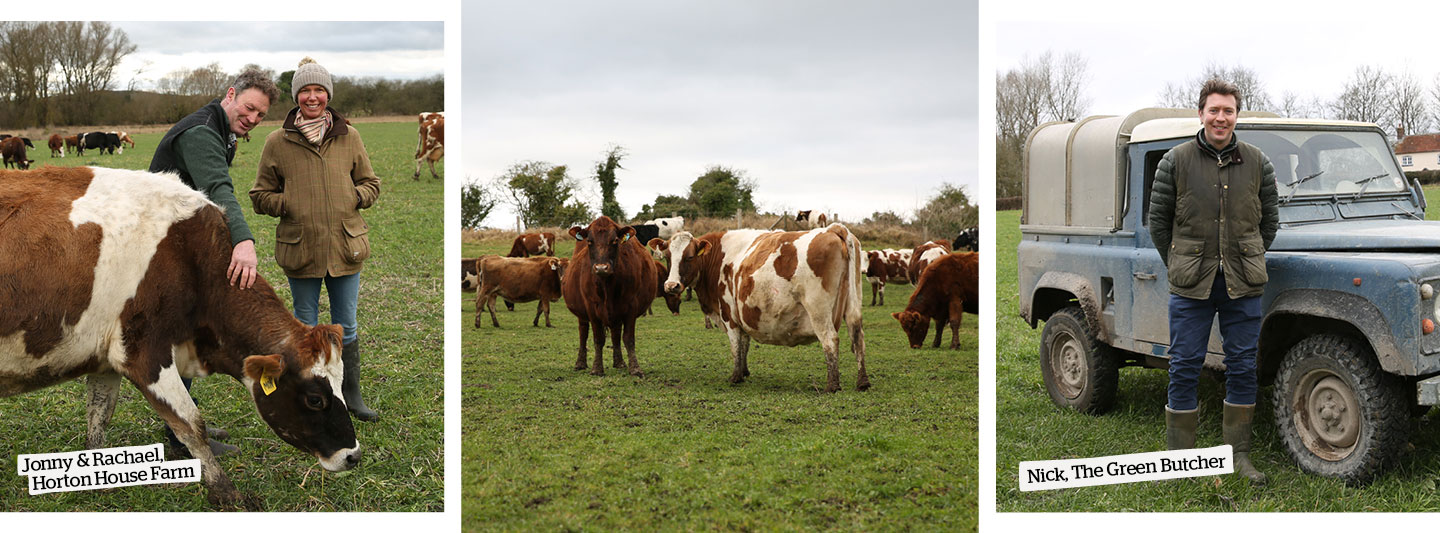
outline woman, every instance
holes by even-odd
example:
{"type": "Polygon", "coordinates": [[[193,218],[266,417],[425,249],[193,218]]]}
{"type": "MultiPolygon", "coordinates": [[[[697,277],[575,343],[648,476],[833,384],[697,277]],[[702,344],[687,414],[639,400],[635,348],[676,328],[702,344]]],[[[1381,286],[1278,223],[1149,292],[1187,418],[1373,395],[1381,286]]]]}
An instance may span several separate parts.
{"type": "Polygon", "coordinates": [[[342,394],[350,411],[361,421],[376,420],[379,414],[365,406],[359,391],[359,353],[356,315],[360,271],[370,252],[367,225],[357,211],[372,206],[379,194],[380,180],[376,177],[358,132],[327,104],[334,94],[331,76],[325,68],[308,57],[302,60],[292,79],[292,96],[298,106],[289,112],[282,127],[267,136],[262,153],[257,179],[249,194],[256,212],[281,218],[276,230],[275,260],[286,273],[291,289],[295,317],[309,325],[317,324],[319,298],[322,282],[329,295],[332,323],[342,325],[344,333],[342,394]]]}

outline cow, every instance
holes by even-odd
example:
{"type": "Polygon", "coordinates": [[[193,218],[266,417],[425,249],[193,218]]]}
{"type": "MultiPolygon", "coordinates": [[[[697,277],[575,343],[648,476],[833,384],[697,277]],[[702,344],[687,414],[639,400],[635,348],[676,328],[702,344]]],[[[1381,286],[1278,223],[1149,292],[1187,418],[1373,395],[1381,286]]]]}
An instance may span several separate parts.
{"type": "MultiPolygon", "coordinates": [[[[669,239],[676,233],[683,230],[684,224],[684,217],[680,216],[675,217],[657,218],[645,222],[642,224],[656,226],[657,230],[657,237],[663,239],[669,239]]],[[[641,242],[648,242],[650,239],[646,239],[641,242]]]]}
{"type": "Polygon", "coordinates": [[[540,255],[555,256],[556,235],[550,231],[541,233],[528,233],[517,236],[512,243],[512,248],[506,257],[526,257],[540,255]]]}
{"type": "Polygon", "coordinates": [[[124,150],[120,148],[120,143],[118,135],[98,131],[81,134],[79,141],[81,150],[76,151],[82,154],[84,149],[95,149],[99,150],[103,153],[115,154],[118,148],[122,154],[124,150]]]}
{"type": "Polygon", "coordinates": [[[461,267],[462,281],[462,291],[476,291],[479,285],[477,259],[462,259],[461,267]]]}
{"type": "Polygon", "coordinates": [[[628,358],[627,370],[633,376],[644,377],[635,354],[635,320],[646,312],[654,298],[657,286],[655,265],[630,226],[621,227],[608,217],[602,215],[587,226],[570,228],[569,234],[577,240],[567,275],[562,282],[562,292],[567,308],[578,318],[579,346],[575,370],[586,370],[586,338],[593,331],[595,346],[594,364],[589,368],[592,375],[604,375],[603,350],[607,329],[611,335],[614,367],[622,367],[621,350],[622,335],[628,358]]]}
{"type": "Polygon", "coordinates": [[[69,136],[64,138],[66,148],[73,151],[78,155],[82,155],[83,153],[80,142],[80,134],[69,136]]]}
{"type": "Polygon", "coordinates": [[[872,290],[872,306],[879,305],[884,305],[884,294],[885,286],[889,280],[889,270],[887,262],[887,255],[884,251],[876,250],[866,251],[865,260],[862,266],[866,279],[870,283],[872,290]],[[878,305],[876,301],[878,295],[878,305]]]}
{"type": "Polygon", "coordinates": [[[952,247],[954,251],[959,251],[963,249],[978,252],[979,250],[979,238],[978,227],[969,227],[961,230],[954,239],[952,247]]]}
{"type": "Polygon", "coordinates": [[[863,391],[871,387],[866,373],[861,294],[861,243],[844,225],[836,223],[804,232],[737,230],[712,232],[695,239],[689,232],[678,233],[669,240],[671,263],[664,289],[676,295],[686,286],[693,286],[702,310],[713,317],[729,337],[733,366],[730,383],[740,383],[748,374],[748,350],[751,339],[764,344],[793,346],[820,341],[827,365],[826,393],[840,390],[838,365],[839,329],[846,326],[858,367],[856,388],[863,391]]]}
{"type": "MultiPolygon", "coordinates": [[[[134,149],[135,144],[127,132],[121,131],[112,131],[107,133],[107,135],[114,134],[120,145],[124,145],[128,144],[130,148],[134,149]]],[[[120,146],[120,153],[123,153],[123,146],[120,146]]],[[[248,132],[245,135],[248,142],[248,132]]]]}
{"type": "Polygon", "coordinates": [[[820,213],[812,215],[813,210],[805,210],[803,211],[798,211],[795,220],[801,228],[810,229],[820,227],[826,227],[827,223],[827,218],[824,213],[820,213]]]}
{"type": "Polygon", "coordinates": [[[50,149],[52,159],[58,156],[64,159],[65,155],[65,149],[64,138],[58,134],[52,134],[48,140],[48,146],[50,149]]]}
{"type": "Polygon", "coordinates": [[[35,162],[34,160],[29,160],[26,151],[26,147],[29,143],[21,137],[10,137],[0,142],[0,158],[3,158],[4,168],[10,168],[13,166],[21,170],[28,170],[31,164],[35,162]]]}
{"type": "Polygon", "coordinates": [[[538,321],[543,311],[547,327],[553,327],[550,318],[550,304],[561,296],[560,284],[570,260],[564,258],[544,257],[519,258],[487,256],[477,260],[476,265],[480,282],[476,297],[476,307],[475,328],[481,327],[482,314],[488,305],[493,327],[500,327],[494,311],[494,301],[496,294],[505,297],[508,301],[519,302],[538,301],[537,310],[532,326],[538,327],[538,321]]]}
{"type": "Polygon", "coordinates": [[[415,170],[413,176],[414,180],[419,180],[421,160],[428,161],[430,172],[434,178],[439,178],[434,169],[434,163],[444,157],[444,112],[423,112],[418,115],[419,126],[418,131],[418,145],[415,157],[415,170]]]}
{"type": "Polygon", "coordinates": [[[885,257],[885,264],[887,279],[888,283],[903,285],[911,283],[908,272],[909,259],[913,250],[900,250],[887,248],[880,251],[885,257]]]}
{"type": "Polygon", "coordinates": [[[907,275],[912,282],[918,283],[919,278],[927,266],[945,255],[951,253],[950,242],[943,239],[937,239],[925,243],[913,249],[907,268],[907,275]]]}
{"type": "Polygon", "coordinates": [[[226,506],[240,504],[241,496],[211,453],[205,422],[180,380],[216,373],[232,376],[248,391],[262,419],[285,441],[316,458],[327,471],[345,471],[361,463],[360,447],[342,394],[341,329],[334,325],[307,326],[296,320],[263,277],[245,291],[230,285],[226,273],[231,253],[230,235],[221,209],[171,174],[89,167],[49,167],[29,172],[0,171],[0,258],[0,308],[0,393],[0,397],[26,393],[84,376],[88,376],[87,448],[104,447],[104,430],[113,412],[122,378],[131,382],[200,463],[210,502],[226,506]]]}
{"type": "MultiPolygon", "coordinates": [[[[657,273],[657,295],[662,296],[665,301],[666,306],[671,312],[673,316],[678,316],[681,302],[681,296],[670,294],[664,291],[663,285],[665,280],[659,273],[668,271],[668,269],[662,261],[652,259],[657,273]]],[[[653,307],[647,307],[647,315],[653,315],[653,307]]]]}
{"type": "Polygon", "coordinates": [[[950,349],[959,349],[958,331],[963,313],[978,314],[979,293],[978,288],[978,253],[967,252],[944,255],[929,266],[921,276],[905,310],[890,315],[899,322],[912,349],[920,348],[924,343],[931,319],[936,320],[935,348],[940,346],[944,326],[948,324],[952,332],[950,349]]]}

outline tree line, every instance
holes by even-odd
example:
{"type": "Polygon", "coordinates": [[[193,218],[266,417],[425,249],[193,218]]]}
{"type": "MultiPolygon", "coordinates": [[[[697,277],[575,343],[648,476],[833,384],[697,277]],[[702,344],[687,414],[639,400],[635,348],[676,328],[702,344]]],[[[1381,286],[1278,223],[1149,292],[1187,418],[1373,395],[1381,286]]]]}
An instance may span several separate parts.
{"type": "MultiPolygon", "coordinates": [[[[11,129],[104,124],[159,124],[175,122],[211,100],[221,96],[236,76],[245,69],[255,68],[266,72],[279,85],[282,95],[272,108],[287,112],[294,104],[288,87],[295,70],[280,72],[250,64],[234,72],[226,72],[219,63],[175,70],[157,79],[153,90],[139,90],[134,79],[123,89],[117,87],[116,69],[123,59],[138,50],[124,31],[108,23],[68,21],[26,22],[0,21],[0,123],[11,129]]],[[[333,106],[349,118],[377,115],[407,115],[444,109],[444,81],[442,75],[416,80],[395,80],[372,77],[335,76],[333,106]]]]}
{"type": "MultiPolygon", "coordinates": [[[[1334,97],[1327,100],[1315,95],[1304,96],[1289,90],[1274,95],[1267,87],[1263,75],[1248,67],[1212,63],[1204,66],[1196,76],[1180,82],[1166,82],[1157,95],[1156,106],[1189,109],[1198,109],[1198,89],[1205,80],[1218,77],[1238,86],[1245,110],[1269,111],[1288,118],[1312,118],[1362,121],[1377,124],[1395,143],[1404,135],[1430,132],[1440,126],[1440,73],[1427,87],[1414,72],[1392,72],[1377,66],[1363,65],[1356,68],[1334,97]]],[[[1075,52],[1060,54],[1048,51],[1039,56],[1023,59],[1020,65],[996,73],[996,198],[1021,196],[1023,144],[1030,131],[1041,124],[1052,121],[1073,121],[1089,114],[1089,101],[1085,91],[1089,76],[1087,59],[1075,52]]],[[[1108,110],[1112,112],[1127,112],[1132,110],[1108,110]]]]}
{"type": "MultiPolygon", "coordinates": [[[[736,213],[755,214],[758,210],[755,201],[756,182],[743,170],[721,165],[711,165],[693,179],[683,195],[658,194],[652,203],[645,204],[631,217],[615,201],[615,191],[621,183],[615,171],[624,169],[621,163],[629,154],[622,146],[612,144],[600,155],[587,182],[572,176],[567,165],[555,165],[542,161],[525,161],[514,164],[502,174],[487,182],[472,181],[462,189],[461,210],[462,228],[479,229],[497,205],[505,204],[514,209],[525,227],[564,227],[587,223],[597,216],[592,204],[582,199],[587,193],[588,182],[594,182],[600,190],[599,212],[621,223],[678,215],[688,219],[733,217],[736,213]]],[[[947,236],[978,224],[978,207],[968,196],[963,187],[942,183],[932,198],[908,220],[892,211],[878,212],[861,222],[896,225],[908,228],[926,228],[931,234],[947,236]]]]}

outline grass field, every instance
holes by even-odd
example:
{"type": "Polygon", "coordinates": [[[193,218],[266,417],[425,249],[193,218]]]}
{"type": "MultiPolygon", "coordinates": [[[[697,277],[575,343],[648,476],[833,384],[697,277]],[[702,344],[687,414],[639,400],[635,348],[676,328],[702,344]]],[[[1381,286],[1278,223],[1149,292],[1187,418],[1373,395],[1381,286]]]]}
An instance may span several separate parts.
{"type": "MultiPolygon", "coordinates": [[[[870,391],[854,391],[855,362],[842,336],[840,360],[842,392],[820,393],[824,385],[824,359],[818,344],[791,348],[752,344],[749,380],[735,386],[727,382],[731,366],[727,337],[719,330],[705,330],[696,302],[684,302],[679,316],[670,316],[660,298],[654,304],[657,315],[639,319],[635,344],[644,379],[608,367],[603,378],[572,369],[578,346],[577,322],[560,301],[552,305],[553,329],[530,327],[536,303],[517,304],[515,313],[499,311],[502,328],[472,329],[473,292],[464,297],[463,378],[462,522],[466,531],[497,530],[975,530],[977,526],[977,317],[967,316],[961,329],[962,350],[909,349],[891,312],[902,310],[912,287],[891,285],[884,307],[866,307],[864,314],[870,391]]],[[[464,257],[509,251],[509,241],[495,240],[462,245],[464,257]]],[[[568,258],[573,245],[562,240],[557,255],[568,258]]]]}
{"type": "MultiPolygon", "coordinates": [[[[363,271],[359,313],[364,393],[368,404],[383,415],[378,422],[355,424],[365,461],[357,469],[342,473],[327,473],[313,458],[282,441],[260,420],[247,394],[236,381],[222,374],[197,381],[193,392],[208,423],[228,430],[240,454],[220,458],[220,464],[242,492],[257,495],[268,511],[443,511],[443,268],[443,196],[441,182],[423,174],[423,181],[412,181],[415,123],[356,123],[381,182],[381,195],[374,208],[361,212],[371,227],[372,254],[363,271]]],[[[0,457],[84,449],[85,424],[84,383],[77,381],[21,396],[0,399],[0,457]]],[[[159,485],[29,496],[23,476],[0,476],[0,511],[208,511],[203,484],[159,485]]],[[[276,127],[268,124],[252,131],[253,142],[241,142],[231,174],[257,244],[262,274],[289,307],[289,293],[283,274],[273,260],[275,218],[254,215],[246,194],[253,183],[265,135],[276,127]]],[[[107,435],[107,445],[118,446],[164,442],[162,424],[133,386],[125,385],[107,435]]],[[[162,133],[132,134],[138,146],[113,157],[89,150],[84,157],[50,158],[43,139],[33,139],[39,148],[29,154],[40,165],[75,166],[84,165],[145,169],[162,133]]],[[[321,320],[329,319],[322,297],[321,320]]]]}
{"type": "MultiPolygon", "coordinates": [[[[1019,211],[997,212],[996,421],[996,495],[998,511],[1062,512],[1067,511],[1387,511],[1440,512],[1440,499],[1434,496],[1440,474],[1440,420],[1434,413],[1412,420],[1411,439],[1398,464],[1367,487],[1348,487],[1340,481],[1303,473],[1290,459],[1276,432],[1268,388],[1262,388],[1258,404],[1252,458],[1271,480],[1267,486],[1253,487],[1236,476],[1208,477],[1150,483],[1137,483],[1022,493],[1018,489],[1018,464],[1022,461],[1082,458],[1162,450],[1164,446],[1164,408],[1168,378],[1165,371],[1132,367],[1121,370],[1115,409],[1105,415],[1093,416],[1054,407],[1046,393],[1039,367],[1040,328],[1032,330],[1019,316],[1015,250],[1020,238],[1019,211]]],[[[1222,385],[1209,378],[1201,380],[1198,447],[1220,446],[1222,385]]],[[[1429,219],[1440,218],[1437,189],[1428,189],[1429,219]]]]}

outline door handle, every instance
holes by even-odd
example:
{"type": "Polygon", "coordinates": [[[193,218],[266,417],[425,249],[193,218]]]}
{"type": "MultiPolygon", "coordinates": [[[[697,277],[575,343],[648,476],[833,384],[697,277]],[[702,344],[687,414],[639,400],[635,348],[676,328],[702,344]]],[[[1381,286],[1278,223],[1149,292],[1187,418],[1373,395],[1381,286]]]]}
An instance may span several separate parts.
{"type": "Polygon", "coordinates": [[[1157,275],[1152,273],[1136,272],[1133,274],[1135,279],[1140,280],[1157,280],[1157,275]]]}

